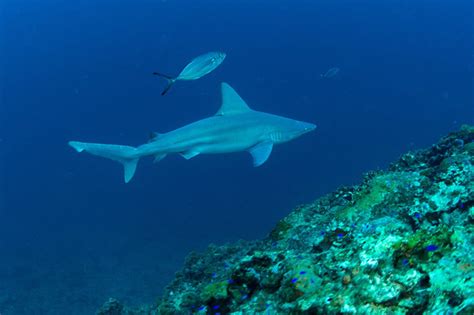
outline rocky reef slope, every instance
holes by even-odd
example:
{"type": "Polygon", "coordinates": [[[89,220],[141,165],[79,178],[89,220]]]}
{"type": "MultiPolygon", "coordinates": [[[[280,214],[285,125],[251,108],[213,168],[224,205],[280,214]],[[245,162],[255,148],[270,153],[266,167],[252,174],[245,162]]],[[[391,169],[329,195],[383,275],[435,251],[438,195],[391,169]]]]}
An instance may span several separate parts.
{"type": "Polygon", "coordinates": [[[355,314],[474,314],[474,135],[474,127],[463,126],[460,131],[450,134],[428,149],[405,154],[387,170],[368,173],[360,186],[344,187],[311,203],[297,208],[287,217],[280,221],[266,239],[254,242],[244,242],[223,246],[211,246],[202,254],[193,253],[188,256],[184,266],[156,305],[136,310],[128,309],[115,300],[109,300],[97,313],[101,315],[142,314],[355,314]]]}

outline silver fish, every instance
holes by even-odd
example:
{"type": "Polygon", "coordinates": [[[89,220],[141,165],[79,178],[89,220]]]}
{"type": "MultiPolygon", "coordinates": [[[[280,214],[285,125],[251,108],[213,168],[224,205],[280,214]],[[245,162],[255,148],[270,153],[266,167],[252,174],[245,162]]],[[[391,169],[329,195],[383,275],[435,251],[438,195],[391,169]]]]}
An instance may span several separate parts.
{"type": "Polygon", "coordinates": [[[165,95],[175,82],[179,80],[194,80],[198,79],[211,72],[219,66],[224,60],[227,55],[223,52],[210,52],[205,54],[204,54],[197,57],[187,64],[177,77],[174,78],[170,76],[158,72],[154,72],[153,74],[167,79],[168,83],[161,95],[165,95]]]}

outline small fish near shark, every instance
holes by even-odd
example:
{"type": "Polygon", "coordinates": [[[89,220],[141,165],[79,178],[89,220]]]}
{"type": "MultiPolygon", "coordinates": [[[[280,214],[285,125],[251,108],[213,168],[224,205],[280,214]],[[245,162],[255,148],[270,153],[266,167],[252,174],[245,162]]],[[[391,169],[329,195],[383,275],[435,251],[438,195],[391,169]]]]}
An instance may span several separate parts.
{"type": "Polygon", "coordinates": [[[166,94],[176,81],[183,80],[195,80],[200,78],[211,72],[217,68],[224,60],[227,55],[223,52],[210,52],[205,54],[204,54],[197,57],[187,64],[177,77],[173,77],[168,75],[157,72],[154,72],[153,74],[164,78],[169,82],[161,94],[162,96],[166,94]]]}
{"type": "Polygon", "coordinates": [[[222,103],[220,108],[215,115],[189,124],[164,134],[156,134],[151,141],[137,147],[122,145],[91,143],[72,141],[67,143],[78,152],[87,152],[91,154],[120,162],[124,168],[124,179],[127,184],[134,175],[139,158],[147,156],[154,156],[157,163],[167,155],[173,153],[181,154],[185,159],[190,159],[200,154],[215,154],[247,151],[253,156],[253,165],[257,167],[263,164],[269,157],[275,144],[287,142],[315,129],[317,125],[263,112],[252,110],[229,84],[221,83],[222,103]]]}

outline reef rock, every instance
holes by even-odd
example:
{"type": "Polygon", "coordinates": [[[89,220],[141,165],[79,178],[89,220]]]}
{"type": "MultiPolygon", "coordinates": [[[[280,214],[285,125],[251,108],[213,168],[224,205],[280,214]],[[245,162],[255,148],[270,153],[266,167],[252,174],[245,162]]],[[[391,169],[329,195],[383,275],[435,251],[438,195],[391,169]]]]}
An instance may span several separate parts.
{"type": "Polygon", "coordinates": [[[113,302],[109,309],[103,308],[99,314],[160,314],[164,315],[207,314],[474,314],[474,308],[474,171],[474,127],[463,126],[460,131],[450,134],[428,149],[405,154],[386,171],[372,172],[366,175],[362,184],[352,187],[344,187],[307,205],[298,207],[287,217],[280,221],[265,240],[221,246],[211,246],[205,253],[189,255],[184,266],[156,305],[133,312],[113,302]]]}

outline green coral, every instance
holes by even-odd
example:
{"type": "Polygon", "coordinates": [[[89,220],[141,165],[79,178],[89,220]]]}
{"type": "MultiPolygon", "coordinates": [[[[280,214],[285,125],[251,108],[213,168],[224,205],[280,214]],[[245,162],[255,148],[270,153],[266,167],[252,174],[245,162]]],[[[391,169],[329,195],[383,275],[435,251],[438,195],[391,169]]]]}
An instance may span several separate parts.
{"type": "Polygon", "coordinates": [[[270,236],[273,240],[277,240],[284,239],[286,236],[288,232],[292,227],[291,224],[290,224],[284,220],[280,220],[277,224],[275,228],[271,231],[270,236]]]}
{"type": "Polygon", "coordinates": [[[201,299],[206,302],[212,299],[220,300],[222,299],[226,299],[228,296],[228,290],[227,292],[228,285],[228,281],[219,281],[221,282],[212,283],[205,286],[201,293],[201,299]]]}
{"type": "Polygon", "coordinates": [[[357,206],[361,211],[369,210],[384,200],[385,196],[392,190],[396,189],[398,183],[395,179],[393,174],[389,175],[375,177],[370,183],[366,194],[361,196],[359,200],[357,200],[357,206]]]}
{"type": "Polygon", "coordinates": [[[446,251],[450,250],[452,246],[451,242],[452,230],[445,226],[440,226],[433,232],[432,232],[421,229],[412,235],[403,240],[396,243],[392,246],[395,252],[395,263],[399,262],[400,259],[407,259],[410,264],[413,264],[420,261],[435,260],[439,259],[446,251]],[[429,246],[436,246],[437,250],[428,250],[429,246]]]}
{"type": "Polygon", "coordinates": [[[410,201],[415,197],[419,195],[427,185],[428,179],[417,172],[404,172],[382,173],[372,173],[368,175],[370,179],[363,185],[359,189],[354,195],[353,204],[345,208],[337,214],[337,218],[342,219],[347,218],[353,221],[355,217],[362,216],[379,215],[383,215],[386,210],[386,206],[401,205],[410,201]]]}

